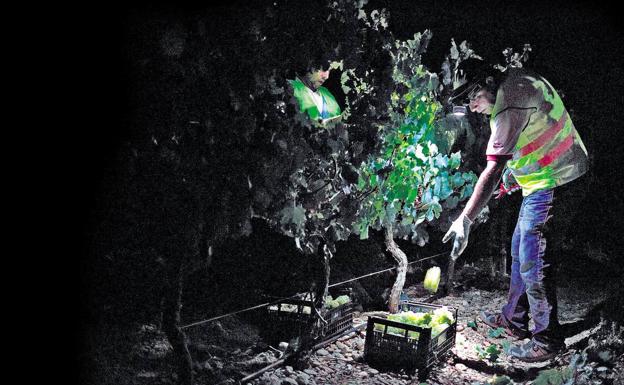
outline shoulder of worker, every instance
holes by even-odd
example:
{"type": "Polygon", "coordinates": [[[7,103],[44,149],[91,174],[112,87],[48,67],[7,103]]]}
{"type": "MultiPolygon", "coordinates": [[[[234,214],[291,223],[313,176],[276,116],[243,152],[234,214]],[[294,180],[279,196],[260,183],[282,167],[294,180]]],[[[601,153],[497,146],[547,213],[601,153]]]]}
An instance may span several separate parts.
{"type": "Polygon", "coordinates": [[[507,74],[503,80],[497,92],[496,103],[507,108],[526,108],[536,106],[539,101],[541,94],[533,85],[534,81],[540,76],[520,68],[513,68],[508,70],[507,74]]]}
{"type": "Polygon", "coordinates": [[[304,83],[298,78],[294,78],[296,79],[289,79],[287,80],[293,89],[294,92],[300,92],[300,91],[305,89],[306,87],[304,83]]]}

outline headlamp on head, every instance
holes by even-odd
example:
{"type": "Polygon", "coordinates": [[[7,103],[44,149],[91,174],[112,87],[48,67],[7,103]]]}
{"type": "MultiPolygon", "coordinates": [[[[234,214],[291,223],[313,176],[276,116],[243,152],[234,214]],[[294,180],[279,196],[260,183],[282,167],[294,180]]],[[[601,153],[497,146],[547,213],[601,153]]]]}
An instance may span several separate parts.
{"type": "Polygon", "coordinates": [[[449,108],[453,115],[460,116],[466,114],[471,100],[475,97],[478,92],[488,84],[488,77],[492,75],[492,67],[479,58],[474,57],[463,60],[459,64],[455,74],[456,82],[461,82],[459,86],[453,90],[448,100],[449,108]]]}
{"type": "Polygon", "coordinates": [[[478,82],[474,82],[470,83],[467,83],[454,90],[450,97],[449,96],[448,102],[452,108],[452,114],[456,116],[461,116],[465,115],[468,111],[468,107],[470,102],[483,87],[478,82]]]}
{"type": "Polygon", "coordinates": [[[467,112],[467,106],[465,105],[454,105],[452,108],[452,114],[459,117],[460,116],[464,116],[467,112]]]}

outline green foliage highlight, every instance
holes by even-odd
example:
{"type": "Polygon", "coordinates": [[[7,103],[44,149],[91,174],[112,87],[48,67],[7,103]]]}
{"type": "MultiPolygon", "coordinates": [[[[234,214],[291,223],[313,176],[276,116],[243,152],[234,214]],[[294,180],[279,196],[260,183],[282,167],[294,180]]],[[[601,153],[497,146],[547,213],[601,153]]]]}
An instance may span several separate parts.
{"type": "MultiPolygon", "coordinates": [[[[381,146],[376,154],[360,167],[357,189],[368,195],[362,203],[358,224],[355,228],[363,239],[368,237],[368,226],[378,230],[392,224],[396,237],[407,239],[411,235],[414,241],[420,233],[415,229],[423,222],[431,222],[438,218],[444,209],[454,209],[459,203],[470,196],[477,178],[474,173],[460,172],[461,154],[441,152],[436,142],[443,136],[438,133],[447,127],[439,123],[447,119],[438,100],[440,85],[437,75],[429,72],[421,62],[421,55],[426,49],[432,35],[430,31],[414,34],[414,39],[396,42],[384,46],[392,60],[392,89],[387,105],[388,118],[380,127],[381,146]]],[[[446,152],[450,148],[448,140],[444,143],[446,152]]]]}
{"type": "Polygon", "coordinates": [[[544,370],[540,371],[537,377],[532,384],[536,385],[562,385],[567,381],[573,378],[574,370],[570,367],[559,369],[557,368],[544,370]]]}
{"type": "Polygon", "coordinates": [[[480,345],[475,345],[475,350],[477,354],[480,359],[486,359],[492,362],[496,362],[498,358],[502,352],[496,344],[492,344],[485,348],[480,345]]]}
{"type": "Polygon", "coordinates": [[[494,329],[490,329],[488,332],[488,337],[494,338],[498,338],[502,336],[500,335],[503,335],[505,331],[505,329],[501,327],[494,329]]]}

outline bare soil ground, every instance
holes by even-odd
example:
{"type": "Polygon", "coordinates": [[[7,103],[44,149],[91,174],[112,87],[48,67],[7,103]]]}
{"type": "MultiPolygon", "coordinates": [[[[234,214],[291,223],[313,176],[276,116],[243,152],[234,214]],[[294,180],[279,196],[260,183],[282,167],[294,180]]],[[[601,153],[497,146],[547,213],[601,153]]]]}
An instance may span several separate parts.
{"type": "MultiPolygon", "coordinates": [[[[458,308],[458,329],[456,344],[451,353],[432,369],[426,381],[427,384],[503,384],[508,383],[563,384],[565,377],[560,380],[546,380],[544,374],[563,373],[570,367],[571,361],[585,360],[575,366],[574,372],[577,378],[572,384],[624,384],[624,362],[621,324],[601,318],[610,305],[605,303],[612,288],[607,284],[594,282],[591,288],[582,280],[559,288],[559,318],[566,332],[567,350],[551,361],[535,364],[526,364],[513,359],[505,353],[505,348],[514,343],[520,343],[503,334],[499,335],[478,320],[478,313],[483,310],[498,311],[505,302],[506,288],[482,289],[469,286],[470,279],[465,279],[463,287],[459,287],[454,295],[435,299],[433,303],[458,308]],[[499,353],[498,357],[480,354],[478,349],[484,350],[492,344],[499,353]]],[[[174,384],[176,379],[172,364],[171,349],[164,336],[155,325],[136,325],[126,330],[97,328],[90,336],[92,384],[174,384]]],[[[215,322],[187,330],[197,384],[235,383],[243,377],[279,360],[283,353],[263,342],[257,327],[236,317],[228,317],[215,322]]],[[[421,384],[416,377],[405,373],[379,370],[369,367],[362,359],[365,330],[351,333],[313,353],[306,370],[296,370],[289,366],[280,366],[266,372],[252,382],[256,384],[329,385],[362,384],[421,384]]],[[[410,300],[423,301],[431,297],[419,284],[404,289],[410,300]]],[[[353,324],[364,324],[371,313],[357,313],[353,324]]]]}

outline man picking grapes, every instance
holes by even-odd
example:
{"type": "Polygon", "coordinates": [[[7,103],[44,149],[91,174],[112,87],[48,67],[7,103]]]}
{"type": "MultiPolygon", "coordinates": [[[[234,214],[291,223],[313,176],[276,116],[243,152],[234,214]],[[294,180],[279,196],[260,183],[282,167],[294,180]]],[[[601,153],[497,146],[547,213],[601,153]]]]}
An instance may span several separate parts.
{"type": "Polygon", "coordinates": [[[511,348],[510,355],[527,362],[543,361],[554,357],[565,345],[559,329],[554,271],[554,256],[546,253],[545,227],[552,217],[551,210],[556,189],[580,177],[587,171],[587,151],[566,110],[560,97],[550,83],[535,73],[519,68],[511,68],[500,76],[476,59],[469,59],[462,63],[466,69],[472,66],[472,79],[453,92],[452,99],[466,98],[471,112],[490,115],[491,134],[486,151],[487,165],[479,177],[473,193],[462,213],[453,223],[444,237],[443,242],[453,239],[452,258],[457,259],[467,245],[471,224],[490,199],[506,167],[510,170],[518,185],[522,188],[523,198],[511,243],[511,282],[506,305],[497,313],[481,312],[482,321],[493,328],[502,327],[510,334],[522,339],[531,336],[530,342],[511,348]],[[530,316],[535,325],[533,330],[527,329],[530,316]]]}

